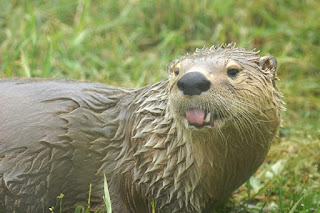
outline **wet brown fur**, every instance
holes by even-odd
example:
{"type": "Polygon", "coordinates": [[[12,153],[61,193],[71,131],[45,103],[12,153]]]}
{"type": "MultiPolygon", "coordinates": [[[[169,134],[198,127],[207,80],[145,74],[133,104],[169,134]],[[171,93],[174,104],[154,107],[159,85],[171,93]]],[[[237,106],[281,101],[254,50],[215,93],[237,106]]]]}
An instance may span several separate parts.
{"type": "Polygon", "coordinates": [[[151,212],[151,203],[154,202],[156,212],[204,212],[227,198],[232,192],[249,178],[263,162],[280,124],[280,113],[283,109],[280,93],[276,87],[275,60],[269,57],[260,57],[257,52],[240,49],[231,44],[218,47],[204,48],[174,61],[168,66],[169,78],[158,83],[139,89],[129,89],[113,87],[100,84],[72,82],[62,80],[12,79],[0,80],[0,209],[4,209],[8,212],[47,212],[49,207],[56,204],[56,198],[62,191],[65,195],[64,200],[64,210],[68,211],[77,204],[86,204],[89,183],[92,183],[92,206],[102,205],[103,187],[103,173],[106,173],[114,212],[151,212]],[[186,97],[178,90],[176,83],[182,75],[193,69],[204,73],[211,82],[210,91],[195,97],[186,97]],[[200,129],[189,127],[184,115],[186,111],[192,108],[200,108],[221,117],[213,127],[205,127],[200,129]],[[231,79],[226,75],[227,67],[233,65],[241,69],[237,78],[231,79]]]}

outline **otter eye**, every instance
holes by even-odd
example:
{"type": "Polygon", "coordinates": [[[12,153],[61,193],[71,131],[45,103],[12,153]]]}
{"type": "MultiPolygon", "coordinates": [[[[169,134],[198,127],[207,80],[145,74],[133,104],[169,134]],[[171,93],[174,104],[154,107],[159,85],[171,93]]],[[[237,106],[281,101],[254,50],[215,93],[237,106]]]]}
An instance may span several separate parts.
{"type": "Polygon", "coordinates": [[[240,70],[236,68],[231,68],[227,70],[227,75],[232,78],[232,77],[236,77],[240,70]]]}
{"type": "Polygon", "coordinates": [[[179,70],[177,68],[174,72],[175,76],[179,75],[179,70]]]}

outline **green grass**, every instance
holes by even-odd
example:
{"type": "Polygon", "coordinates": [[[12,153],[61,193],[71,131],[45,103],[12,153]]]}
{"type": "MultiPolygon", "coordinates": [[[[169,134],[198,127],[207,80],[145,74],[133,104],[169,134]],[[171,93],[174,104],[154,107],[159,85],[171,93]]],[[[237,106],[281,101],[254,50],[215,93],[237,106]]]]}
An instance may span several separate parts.
{"type": "Polygon", "coordinates": [[[166,77],[166,65],[177,56],[192,51],[197,47],[233,42],[248,49],[261,49],[261,55],[271,54],[278,59],[278,75],[281,80],[277,84],[283,93],[287,109],[283,114],[283,127],[273,145],[266,161],[249,183],[243,185],[220,211],[244,212],[248,210],[255,212],[251,207],[263,207],[275,212],[320,212],[320,95],[320,2],[316,0],[276,0],[228,1],[222,0],[184,1],[178,0],[156,1],[139,0],[115,1],[73,0],[0,0],[0,77],[46,77],[75,79],[97,81],[118,86],[140,87],[157,81],[166,77]]]}

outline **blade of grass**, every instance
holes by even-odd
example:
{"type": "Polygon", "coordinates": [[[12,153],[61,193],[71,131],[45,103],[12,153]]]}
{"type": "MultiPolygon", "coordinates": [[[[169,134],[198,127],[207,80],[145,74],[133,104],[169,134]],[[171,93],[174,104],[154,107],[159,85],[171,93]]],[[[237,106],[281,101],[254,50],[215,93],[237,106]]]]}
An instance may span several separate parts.
{"type": "Polygon", "coordinates": [[[105,174],[104,175],[104,201],[107,209],[107,213],[112,213],[111,201],[109,192],[108,187],[107,180],[105,174]]]}
{"type": "Polygon", "coordinates": [[[91,190],[92,186],[90,182],[89,189],[89,193],[87,205],[87,209],[90,213],[90,206],[91,194],[91,190]]]}
{"type": "Polygon", "coordinates": [[[84,213],[85,211],[84,207],[81,205],[77,205],[79,206],[76,206],[74,213],[84,213]]]}
{"type": "Polygon", "coordinates": [[[31,73],[29,65],[29,61],[27,56],[21,48],[20,54],[21,58],[21,65],[24,71],[25,77],[31,77],[31,73]]]}
{"type": "Polygon", "coordinates": [[[300,198],[294,205],[288,213],[294,213],[296,209],[302,200],[307,194],[309,192],[305,192],[300,198]]]}
{"type": "Polygon", "coordinates": [[[152,209],[152,213],[155,213],[155,203],[154,199],[151,203],[152,209]]]}
{"type": "Polygon", "coordinates": [[[62,202],[64,195],[63,193],[59,193],[61,194],[56,198],[60,199],[59,208],[59,212],[62,213],[62,202]]]}
{"type": "Polygon", "coordinates": [[[53,48],[52,41],[50,37],[47,38],[48,44],[48,49],[46,53],[44,64],[43,67],[44,65],[44,71],[43,76],[45,77],[49,77],[50,72],[51,68],[51,64],[53,48]]]}

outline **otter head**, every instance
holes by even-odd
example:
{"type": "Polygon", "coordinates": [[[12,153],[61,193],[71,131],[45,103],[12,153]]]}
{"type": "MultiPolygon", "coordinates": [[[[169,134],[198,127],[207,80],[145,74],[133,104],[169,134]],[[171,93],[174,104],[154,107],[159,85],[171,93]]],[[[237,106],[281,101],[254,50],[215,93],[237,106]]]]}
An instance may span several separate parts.
{"type": "Polygon", "coordinates": [[[239,128],[249,123],[253,124],[258,120],[264,119],[268,121],[274,119],[279,123],[280,117],[279,113],[281,105],[280,94],[275,85],[275,72],[277,64],[276,59],[272,56],[259,57],[258,52],[236,48],[233,44],[225,46],[197,49],[194,53],[172,61],[168,66],[169,80],[169,106],[175,119],[182,127],[193,131],[218,130],[230,123],[239,127],[239,128]],[[267,112],[271,109],[271,113],[267,112]]]}

